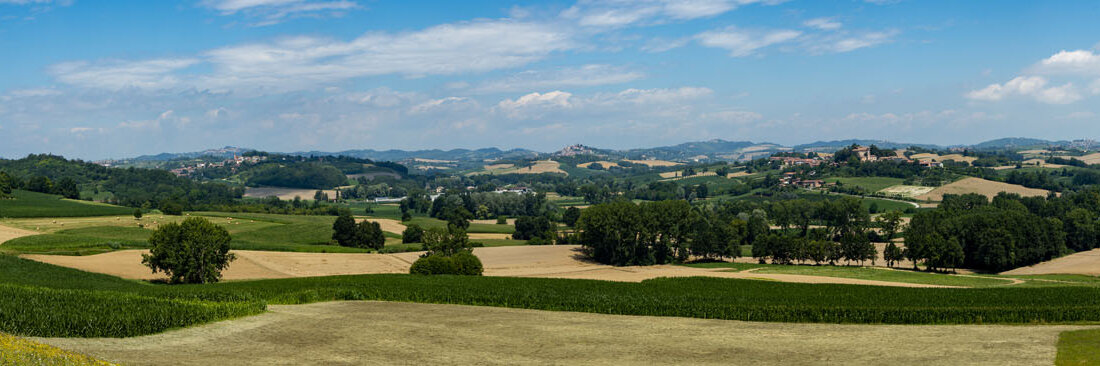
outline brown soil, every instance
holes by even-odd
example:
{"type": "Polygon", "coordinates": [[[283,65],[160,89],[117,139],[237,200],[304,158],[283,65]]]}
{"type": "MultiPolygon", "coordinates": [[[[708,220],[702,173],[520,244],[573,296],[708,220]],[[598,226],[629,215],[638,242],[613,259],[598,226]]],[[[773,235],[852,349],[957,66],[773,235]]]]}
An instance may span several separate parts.
{"type": "MultiPolygon", "coordinates": [[[[722,268],[708,269],[669,265],[650,266],[614,267],[586,261],[577,250],[578,246],[559,245],[555,246],[518,246],[477,248],[473,251],[483,263],[486,276],[565,278],[634,282],[661,277],[686,277],[701,276],[727,278],[762,279],[789,282],[872,285],[910,287],[937,287],[941,286],[819,276],[725,272],[722,268]]],[[[223,274],[226,280],[388,273],[408,273],[409,266],[423,253],[417,252],[390,254],[268,252],[260,251],[234,251],[238,257],[223,274]]],[[[158,279],[164,276],[154,274],[140,262],[144,250],[127,250],[89,256],[24,255],[25,258],[62,266],[134,279],[158,279]]]]}
{"type": "Polygon", "coordinates": [[[1004,272],[1001,274],[1016,275],[1060,274],[1078,274],[1096,276],[1100,276],[1100,249],[1089,250],[1091,251],[1080,252],[1030,266],[1018,268],[1004,272]]]}
{"type": "Polygon", "coordinates": [[[406,226],[400,222],[402,221],[392,219],[372,218],[357,218],[356,221],[359,222],[365,221],[378,222],[380,225],[383,231],[397,234],[401,235],[406,228],[406,226]]]}
{"type": "MultiPolygon", "coordinates": [[[[262,198],[270,196],[276,196],[282,200],[292,200],[296,197],[299,197],[303,200],[313,200],[315,194],[317,190],[313,189],[285,188],[279,187],[247,187],[244,196],[249,197],[262,198]]],[[[322,190],[331,198],[336,198],[336,190],[322,190]]]]}
{"type": "Polygon", "coordinates": [[[9,240],[15,239],[21,237],[40,234],[38,232],[1,225],[0,226],[0,244],[1,244],[9,240]]]}
{"type": "Polygon", "coordinates": [[[467,233],[469,239],[474,240],[491,240],[512,239],[512,234],[500,233],[467,233]]]}
{"type": "Polygon", "coordinates": [[[942,201],[943,195],[948,194],[961,194],[976,193],[984,195],[991,198],[1001,192],[1016,193],[1026,197],[1037,196],[1044,197],[1049,194],[1048,190],[1029,188],[1012,184],[991,181],[983,179],[970,177],[937,188],[928,193],[914,198],[931,201],[942,201]]]}
{"type": "Polygon", "coordinates": [[[199,365],[222,364],[247,365],[296,364],[477,364],[650,365],[654,364],[837,365],[863,364],[916,365],[1030,365],[1053,364],[1059,332],[1083,327],[1065,326],[932,326],[766,323],[667,317],[630,316],[450,305],[377,302],[331,302],[305,305],[269,306],[269,313],[148,336],[129,338],[39,338],[33,340],[128,365],[199,365]]]}

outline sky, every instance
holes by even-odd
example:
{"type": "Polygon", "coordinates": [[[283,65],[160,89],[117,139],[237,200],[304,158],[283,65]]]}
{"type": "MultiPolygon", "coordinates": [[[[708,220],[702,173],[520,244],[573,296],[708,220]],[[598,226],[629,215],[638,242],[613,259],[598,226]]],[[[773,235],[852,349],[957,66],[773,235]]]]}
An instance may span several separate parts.
{"type": "Polygon", "coordinates": [[[178,1],[0,0],[0,156],[13,159],[31,153],[51,153],[90,160],[233,146],[275,151],[378,149],[524,148],[550,152],[575,142],[603,148],[650,147],[713,139],[791,144],[854,138],[941,144],[968,144],[1001,137],[1071,139],[1100,138],[1100,1],[741,0],[403,1],[353,0],[182,0],[178,1]]]}

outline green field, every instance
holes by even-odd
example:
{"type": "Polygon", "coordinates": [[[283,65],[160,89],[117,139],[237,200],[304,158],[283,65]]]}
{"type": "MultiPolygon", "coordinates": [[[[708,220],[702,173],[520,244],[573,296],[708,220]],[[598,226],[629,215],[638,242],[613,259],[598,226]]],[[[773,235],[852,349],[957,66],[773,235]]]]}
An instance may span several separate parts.
{"type": "Polygon", "coordinates": [[[75,200],[63,199],[59,196],[18,190],[12,192],[13,199],[0,199],[0,217],[11,218],[54,217],[76,217],[122,215],[131,215],[134,209],[130,208],[99,203],[75,200]]]}
{"type": "Polygon", "coordinates": [[[1100,365],[1100,329],[1091,329],[1087,330],[1069,331],[1060,334],[1057,346],[1057,352],[1055,364],[1059,366],[1082,365],[1100,365]]]}
{"type": "Polygon", "coordinates": [[[1100,321],[1100,287],[934,289],[788,283],[710,278],[664,278],[635,283],[564,279],[393,275],[361,275],[230,282],[206,285],[170,285],[150,284],[53,266],[9,256],[0,257],[0,331],[22,336],[119,337],[156,333],[165,330],[262,312],[266,304],[293,304],[339,300],[371,300],[458,304],[614,314],[672,316],[757,321],[847,323],[925,324],[1055,323],[1100,321]]]}
{"type": "MultiPolygon", "coordinates": [[[[473,233],[493,233],[510,234],[515,232],[514,226],[505,224],[491,224],[471,223],[466,232],[473,233]]],[[[415,217],[410,220],[402,223],[406,226],[414,224],[418,225],[424,228],[443,227],[447,227],[447,222],[445,221],[428,217],[415,217]]]]}
{"type": "Polygon", "coordinates": [[[837,177],[824,179],[827,182],[833,182],[841,184],[845,186],[856,186],[864,188],[869,194],[896,185],[903,184],[904,180],[899,178],[883,177],[837,177]]]}
{"type": "Polygon", "coordinates": [[[1013,281],[1005,279],[999,279],[994,276],[978,277],[967,277],[933,273],[865,267],[797,265],[780,265],[745,263],[719,263],[710,263],[686,264],[688,266],[706,268],[730,268],[730,271],[738,272],[753,269],[752,273],[771,274],[786,274],[831,277],[920,284],[963,287],[991,287],[1009,285],[1013,281]]]}
{"type": "MultiPolygon", "coordinates": [[[[227,229],[232,238],[231,248],[239,250],[252,250],[349,253],[371,251],[367,249],[344,247],[331,244],[333,216],[317,216],[200,212],[193,212],[192,216],[202,216],[227,229]]],[[[0,251],[19,253],[36,253],[70,255],[87,255],[122,249],[148,248],[147,240],[151,234],[154,220],[165,222],[180,221],[183,217],[162,216],[159,220],[148,217],[140,221],[146,228],[137,227],[132,218],[118,221],[110,217],[72,222],[66,227],[72,227],[43,234],[14,239],[0,245],[0,251]]],[[[33,229],[40,220],[14,220],[5,224],[33,229]]]]}

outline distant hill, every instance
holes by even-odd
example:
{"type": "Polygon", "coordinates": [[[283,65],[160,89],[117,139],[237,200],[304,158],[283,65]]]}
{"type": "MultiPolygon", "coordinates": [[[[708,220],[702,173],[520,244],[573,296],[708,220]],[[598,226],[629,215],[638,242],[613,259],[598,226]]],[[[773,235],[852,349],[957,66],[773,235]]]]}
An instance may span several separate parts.
{"type": "Polygon", "coordinates": [[[162,153],[154,155],[144,155],[129,160],[137,162],[162,161],[167,161],[181,159],[191,159],[206,156],[210,156],[220,158],[228,158],[242,155],[248,152],[257,151],[252,149],[227,146],[222,148],[205,150],[196,152],[172,153],[162,153]]]}
{"type": "Polygon", "coordinates": [[[315,151],[290,153],[290,155],[309,156],[339,155],[369,159],[377,161],[402,161],[416,159],[427,159],[457,161],[474,161],[508,159],[537,158],[541,153],[535,151],[523,149],[502,150],[498,148],[483,148],[474,150],[462,149],[442,150],[438,149],[409,151],[405,150],[375,150],[371,149],[349,150],[334,152],[325,152],[315,151]]]}
{"type": "Polygon", "coordinates": [[[813,150],[824,150],[827,148],[833,148],[838,149],[850,146],[853,144],[864,146],[876,145],[885,149],[901,149],[913,146],[930,149],[944,149],[945,147],[939,145],[931,144],[905,143],[892,142],[884,140],[854,139],[846,140],[822,141],[792,146],[796,151],[813,150]]]}
{"type": "Polygon", "coordinates": [[[1071,141],[1052,141],[1040,139],[1015,137],[1017,138],[1004,138],[987,141],[969,146],[972,148],[979,150],[1019,149],[1034,148],[1045,148],[1055,146],[1067,146],[1071,145],[1071,141]]]}

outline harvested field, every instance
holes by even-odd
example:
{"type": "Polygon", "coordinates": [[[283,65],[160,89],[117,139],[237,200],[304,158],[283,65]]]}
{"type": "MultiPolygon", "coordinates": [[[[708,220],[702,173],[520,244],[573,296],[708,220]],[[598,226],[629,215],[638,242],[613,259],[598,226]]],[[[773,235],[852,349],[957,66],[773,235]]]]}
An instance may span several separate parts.
{"type": "Polygon", "coordinates": [[[877,191],[880,193],[888,195],[912,198],[927,194],[936,189],[936,187],[917,186],[907,185],[896,185],[877,191]]]}
{"type": "Polygon", "coordinates": [[[468,233],[469,240],[503,240],[512,239],[512,234],[496,233],[468,233]]]}
{"type": "Polygon", "coordinates": [[[1069,159],[1074,159],[1079,160],[1085,163],[1090,165],[1095,164],[1100,164],[1100,153],[1094,153],[1089,155],[1079,156],[1059,156],[1060,158],[1069,159]]]}
{"type": "Polygon", "coordinates": [[[1088,251],[1080,252],[1030,266],[1018,268],[1004,272],[1001,274],[1014,275],[1064,274],[1076,274],[1096,276],[1100,276],[1100,249],[1095,249],[1088,251]]]}
{"type": "Polygon", "coordinates": [[[487,165],[484,170],[471,173],[467,175],[490,174],[533,174],[550,173],[569,174],[560,168],[560,164],[552,160],[541,160],[536,162],[531,166],[518,168],[511,164],[501,164],[487,165]]]}
{"type": "Polygon", "coordinates": [[[40,234],[38,232],[22,229],[1,225],[0,226],[0,245],[6,241],[21,237],[40,234]]]}
{"type": "Polygon", "coordinates": [[[1087,328],[1078,326],[925,326],[770,323],[666,317],[630,316],[451,305],[384,302],[330,302],[305,305],[271,305],[265,314],[147,336],[128,338],[37,338],[32,340],[129,365],[209,365],[213,359],[223,364],[563,364],[747,364],[762,365],[821,364],[962,365],[981,364],[1014,365],[1053,364],[1059,332],[1087,328]]]}
{"type": "Polygon", "coordinates": [[[432,163],[437,163],[450,164],[457,163],[457,161],[447,160],[432,159],[422,158],[414,158],[413,160],[417,162],[432,163]]]}
{"type": "MultiPolygon", "coordinates": [[[[317,190],[313,189],[287,188],[279,187],[246,187],[244,197],[261,198],[272,196],[276,196],[283,200],[292,200],[297,196],[304,200],[313,200],[315,194],[317,190]]],[[[322,190],[331,197],[335,197],[336,190],[322,190]]]]}
{"type": "Polygon", "coordinates": [[[681,165],[681,163],[674,162],[661,160],[623,160],[629,162],[635,164],[645,165],[651,167],[667,167],[681,165]]]}
{"type": "Polygon", "coordinates": [[[588,162],[575,165],[580,168],[588,168],[592,165],[597,163],[601,165],[605,169],[613,167],[620,167],[616,162],[606,161],[596,161],[594,162],[588,162]]]}
{"type": "MultiPolygon", "coordinates": [[[[282,278],[372,273],[408,273],[409,263],[395,256],[345,253],[309,253],[250,251],[231,251],[238,256],[223,273],[223,280],[236,280],[282,278]]],[[[150,269],[141,264],[141,255],[149,252],[142,250],[122,250],[97,255],[83,256],[25,255],[21,257],[46,263],[88,271],[107,274],[130,279],[150,280],[166,278],[163,274],[153,274],[150,269]]]]}
{"type": "Polygon", "coordinates": [[[356,217],[356,222],[368,221],[375,222],[379,223],[383,231],[398,234],[398,235],[402,234],[407,227],[398,220],[391,219],[375,218],[368,218],[370,219],[356,217]]]}
{"type": "MultiPolygon", "coordinates": [[[[667,265],[636,267],[614,267],[587,261],[578,250],[578,246],[558,245],[554,246],[515,246],[475,248],[474,253],[482,260],[487,276],[566,278],[634,282],[661,277],[689,277],[698,276],[749,279],[759,279],[789,282],[847,284],[913,287],[940,287],[928,285],[806,275],[740,273],[711,269],[667,265]]],[[[386,273],[407,273],[409,267],[423,252],[414,252],[391,254],[267,252],[259,251],[232,251],[239,256],[224,273],[226,280],[323,276],[336,275],[386,273]]],[[[131,279],[158,279],[164,277],[152,274],[150,270],[141,264],[141,255],[145,250],[125,250],[96,255],[82,256],[25,255],[27,259],[93,272],[103,273],[131,279]]]]}
{"type": "Polygon", "coordinates": [[[1049,194],[1049,191],[1041,189],[1029,188],[1018,185],[991,181],[978,178],[969,177],[937,188],[925,194],[917,196],[914,198],[931,201],[942,201],[943,195],[948,194],[962,194],[975,193],[984,195],[991,198],[1001,192],[1016,193],[1026,197],[1037,196],[1045,196],[1049,194]]]}
{"type": "Polygon", "coordinates": [[[939,155],[932,153],[922,153],[920,154],[913,154],[910,158],[914,160],[929,160],[937,162],[943,162],[949,160],[960,162],[965,162],[969,164],[978,159],[977,157],[969,156],[964,156],[960,154],[939,155]]]}

